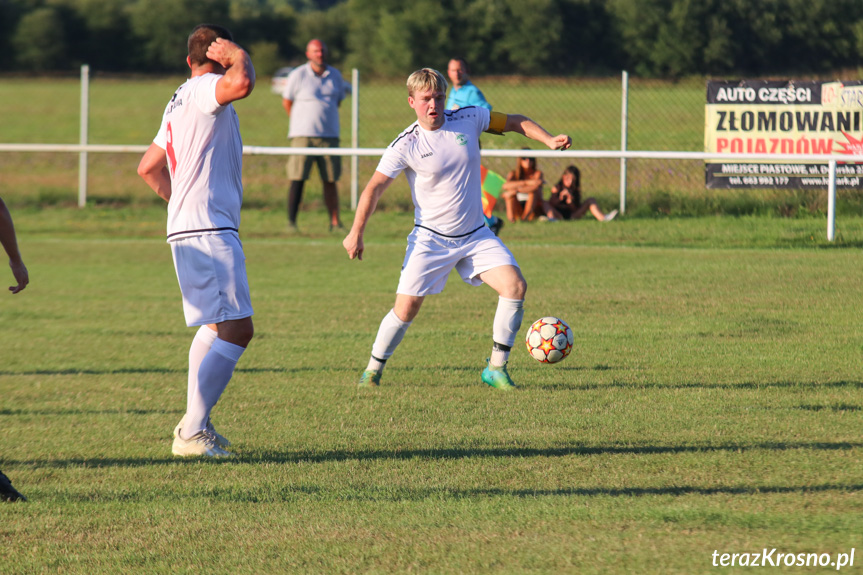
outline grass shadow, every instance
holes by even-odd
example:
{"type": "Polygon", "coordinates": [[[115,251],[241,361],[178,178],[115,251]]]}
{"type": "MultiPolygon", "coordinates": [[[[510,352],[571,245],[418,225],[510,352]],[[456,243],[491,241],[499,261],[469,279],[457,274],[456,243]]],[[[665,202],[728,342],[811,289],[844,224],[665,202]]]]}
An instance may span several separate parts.
{"type": "MultiPolygon", "coordinates": [[[[0,371],[0,376],[22,376],[45,375],[52,376],[75,375],[154,374],[187,374],[187,368],[155,368],[116,368],[94,369],[64,368],[45,370],[0,371]]],[[[273,367],[239,367],[235,369],[235,373],[289,373],[320,372],[322,367],[305,367],[295,368],[273,367]]],[[[327,368],[327,371],[343,371],[353,373],[356,369],[343,368],[327,368]]]]}
{"type": "MultiPolygon", "coordinates": [[[[795,450],[820,450],[827,451],[863,449],[863,443],[841,442],[765,442],[749,444],[695,445],[655,445],[633,446],[626,445],[590,446],[581,445],[541,448],[508,447],[492,448],[435,448],[423,449],[350,451],[338,450],[319,453],[298,451],[277,452],[265,451],[241,452],[234,458],[206,460],[207,464],[266,464],[322,463],[352,461],[431,459],[451,460],[481,458],[513,458],[624,455],[652,455],[723,452],[742,453],[747,451],[762,450],[777,452],[795,450]]],[[[98,457],[45,460],[4,460],[2,464],[54,468],[85,467],[140,467],[158,465],[180,465],[201,463],[203,459],[157,458],[103,458],[98,457]]]]}
{"type": "Polygon", "coordinates": [[[634,498],[664,496],[677,497],[693,496],[740,495],[804,494],[838,492],[843,493],[857,493],[863,490],[863,484],[824,483],[816,485],[725,485],[707,486],[687,485],[665,486],[585,487],[566,487],[555,489],[514,489],[486,488],[466,489],[442,487],[411,488],[407,487],[382,487],[376,484],[360,485],[347,485],[336,488],[324,488],[313,485],[230,485],[219,487],[201,487],[190,490],[164,491],[151,490],[115,492],[97,491],[64,491],[54,496],[63,500],[84,503],[96,503],[140,501],[204,499],[212,501],[243,503],[290,502],[302,497],[309,497],[323,501],[414,502],[460,500],[491,498],[508,498],[529,499],[555,497],[563,498],[578,497],[625,497],[634,498]]]}
{"type": "Polygon", "coordinates": [[[806,382],[783,381],[769,382],[710,383],[632,383],[617,381],[609,383],[564,383],[540,384],[535,387],[550,390],[563,390],[586,391],[617,388],[628,390],[675,389],[721,389],[738,390],[747,389],[784,388],[846,388],[859,389],[863,388],[863,381],[842,380],[833,382],[818,382],[814,381],[806,382]]]}
{"type": "Polygon", "coordinates": [[[100,410],[86,409],[0,409],[0,416],[30,416],[34,415],[57,416],[103,415],[160,415],[179,414],[186,413],[184,409],[119,409],[104,409],[100,410]]]}

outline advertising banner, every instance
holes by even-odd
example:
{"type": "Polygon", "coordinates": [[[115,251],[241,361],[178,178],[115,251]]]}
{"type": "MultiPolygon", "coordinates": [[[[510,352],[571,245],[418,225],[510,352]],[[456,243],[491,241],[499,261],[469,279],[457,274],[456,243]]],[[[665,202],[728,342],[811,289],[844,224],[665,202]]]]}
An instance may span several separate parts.
{"type": "MultiPolygon", "coordinates": [[[[708,159],[705,170],[707,188],[824,188],[828,182],[828,164],[823,163],[754,161],[745,159],[747,154],[834,154],[863,155],[863,82],[767,81],[744,81],[708,81],[707,86],[707,100],[705,118],[705,151],[741,155],[740,161],[719,162],[708,159]]],[[[837,188],[863,188],[863,164],[838,163],[836,175],[837,188]]]]}

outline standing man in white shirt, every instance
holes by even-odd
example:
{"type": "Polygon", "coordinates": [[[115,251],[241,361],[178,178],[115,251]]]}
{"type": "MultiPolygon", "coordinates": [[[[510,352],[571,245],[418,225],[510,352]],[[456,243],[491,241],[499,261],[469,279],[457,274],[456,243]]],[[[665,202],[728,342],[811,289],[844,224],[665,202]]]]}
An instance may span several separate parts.
{"type": "Polygon", "coordinates": [[[360,386],[379,386],[383,369],[417,314],[426,296],[442,292],[451,271],[455,268],[465,283],[475,286],[485,283],[497,292],[499,297],[492,328],[493,349],[481,376],[483,382],[496,389],[510,390],[516,387],[507,370],[508,358],[522,320],[527,284],[512,253],[484,223],[482,208],[479,136],[482,132],[499,133],[514,131],[554,149],[568,149],[572,138],[564,134],[553,136],[537,123],[522,115],[508,115],[473,106],[445,112],[447,82],[435,69],[425,68],[413,73],[407,80],[408,102],[418,119],[390,144],[360,198],[352,227],[343,244],[350,259],[362,259],[364,249],[363,234],[368,221],[383,193],[400,173],[405,172],[415,207],[415,226],[409,237],[394,306],[380,324],[368,365],[359,382],[360,386]]]}
{"type": "Polygon", "coordinates": [[[168,202],[167,234],[183,299],[185,318],[188,326],[200,326],[190,348],[186,413],[174,430],[173,453],[179,456],[228,456],[229,441],[216,431],[210,420],[210,414],[231,378],[237,363],[253,336],[252,309],[244,255],[238,232],[243,191],[241,178],[243,145],[240,135],[238,117],[231,102],[247,97],[255,86],[255,72],[249,55],[233,41],[230,32],[221,26],[202,24],[193,29],[188,39],[187,63],[191,70],[191,78],[178,88],[165,110],[159,131],[140,163],[137,172],[157,194],[168,202]]]}
{"type": "MultiPolygon", "coordinates": [[[[339,148],[340,125],[339,120],[339,105],[345,97],[346,90],[341,73],[326,63],[328,54],[326,45],[320,40],[314,39],[307,44],[306,51],[307,63],[293,70],[288,77],[282,96],[282,104],[290,119],[288,137],[292,147],[339,148]]],[[[313,164],[317,164],[323,185],[324,200],[330,219],[329,230],[343,228],[339,216],[339,207],[336,183],[341,176],[341,156],[307,156],[291,155],[287,163],[287,176],[290,182],[288,202],[288,226],[290,231],[297,231],[297,215],[302,198],[304,183],[308,179],[313,164]]]]}

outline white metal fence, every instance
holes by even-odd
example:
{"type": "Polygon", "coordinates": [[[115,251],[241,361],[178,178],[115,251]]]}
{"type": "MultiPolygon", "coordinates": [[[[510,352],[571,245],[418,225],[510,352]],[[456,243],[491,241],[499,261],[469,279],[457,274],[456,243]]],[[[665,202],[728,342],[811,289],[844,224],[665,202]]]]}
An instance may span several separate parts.
{"type": "MultiPolygon", "coordinates": [[[[836,174],[837,163],[863,162],[863,156],[811,154],[807,155],[767,154],[728,154],[674,151],[627,151],[628,119],[628,74],[622,73],[621,124],[620,150],[568,150],[564,151],[532,150],[531,155],[539,158],[620,159],[620,212],[625,214],[627,185],[626,178],[626,163],[628,159],[727,161],[731,162],[750,161],[779,161],[823,163],[829,165],[828,190],[827,239],[833,242],[835,235],[836,174]]],[[[85,207],[87,197],[88,153],[144,153],[149,146],[137,145],[93,145],[88,143],[89,107],[89,67],[85,65],[81,70],[80,144],[26,144],[0,143],[0,152],[48,152],[79,153],[79,177],[78,206],[85,207]]],[[[380,157],[385,150],[381,148],[358,148],[359,114],[359,75],[356,69],[352,73],[352,97],[351,148],[328,149],[327,154],[351,157],[351,207],[356,208],[359,191],[357,163],[360,157],[380,157]]],[[[244,146],[244,154],[280,156],[295,155],[320,155],[320,148],[244,146]]],[[[499,157],[516,158],[524,154],[523,150],[498,150],[482,149],[482,157],[499,157]]]]}

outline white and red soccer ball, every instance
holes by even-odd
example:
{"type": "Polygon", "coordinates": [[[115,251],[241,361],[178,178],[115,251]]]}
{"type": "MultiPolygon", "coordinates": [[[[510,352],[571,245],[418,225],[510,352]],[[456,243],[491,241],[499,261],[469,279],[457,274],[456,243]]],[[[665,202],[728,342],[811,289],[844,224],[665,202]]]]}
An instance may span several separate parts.
{"type": "Polygon", "coordinates": [[[533,323],[528,330],[525,338],[527,350],[534,359],[543,363],[556,363],[566,358],[571,352],[574,341],[573,332],[566,322],[556,317],[551,316],[541,318],[533,323]]]}

